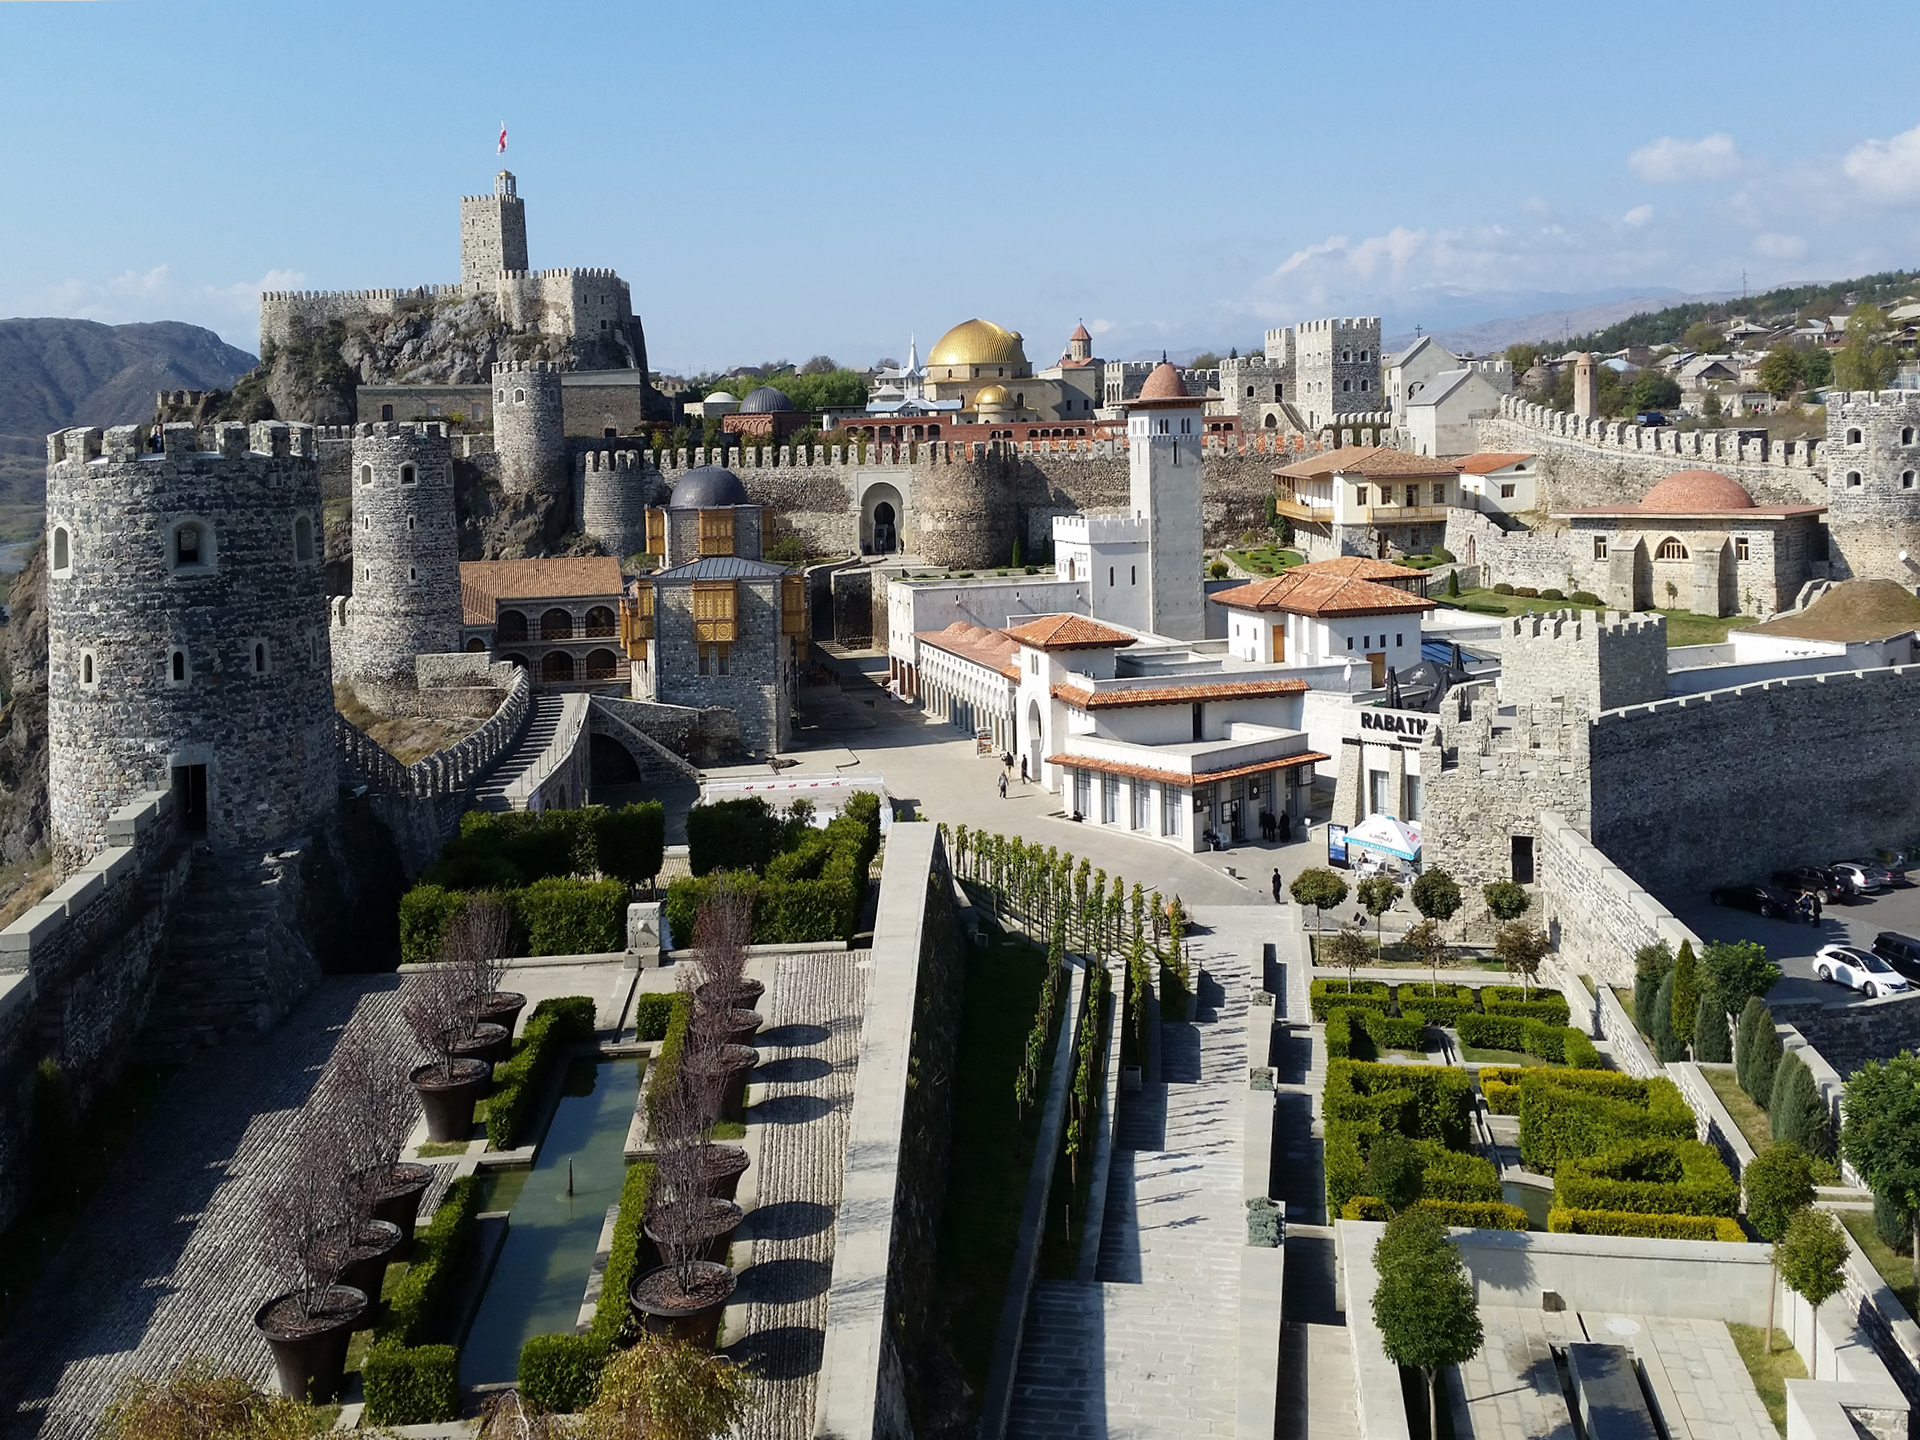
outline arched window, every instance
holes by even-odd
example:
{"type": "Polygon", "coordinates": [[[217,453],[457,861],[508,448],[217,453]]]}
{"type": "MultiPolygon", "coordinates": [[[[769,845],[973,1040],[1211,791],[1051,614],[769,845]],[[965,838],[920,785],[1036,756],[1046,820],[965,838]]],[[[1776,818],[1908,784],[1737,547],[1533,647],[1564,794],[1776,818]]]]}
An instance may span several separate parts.
{"type": "Polygon", "coordinates": [[[311,563],[315,555],[312,520],[309,516],[301,515],[296,518],[294,528],[294,542],[296,561],[300,563],[311,563]]]}
{"type": "Polygon", "coordinates": [[[1677,538],[1669,537],[1662,541],[1658,549],[1656,558],[1665,561],[1684,560],[1688,558],[1688,552],[1677,538]]]}
{"type": "Polygon", "coordinates": [[[523,669],[529,668],[526,656],[516,653],[509,653],[499,657],[502,661],[516,665],[523,669]]]}
{"type": "Polygon", "coordinates": [[[412,532],[416,527],[416,517],[409,515],[407,518],[407,529],[412,532]]]}
{"type": "Polygon", "coordinates": [[[415,485],[417,478],[416,468],[412,463],[401,465],[400,474],[400,484],[404,486],[415,485]]]}
{"type": "Polygon", "coordinates": [[[1274,414],[1270,413],[1266,415],[1264,422],[1264,428],[1273,429],[1277,429],[1277,418],[1274,414]]]}
{"type": "Polygon", "coordinates": [[[252,645],[252,672],[257,675],[265,675],[268,671],[268,651],[265,642],[257,640],[252,645]]]}
{"type": "Polygon", "coordinates": [[[586,657],[584,678],[589,681],[607,681],[617,678],[618,666],[617,659],[613,651],[606,649],[595,649],[586,657]]]}
{"type": "Polygon", "coordinates": [[[1857,471],[1849,471],[1846,475],[1846,486],[1849,488],[1856,488],[1860,486],[1862,482],[1861,472],[1857,471]]]}
{"type": "Polygon", "coordinates": [[[571,613],[562,608],[556,607],[542,614],[540,624],[542,640],[563,640],[573,638],[573,623],[571,613]]]}
{"type": "Polygon", "coordinates": [[[542,659],[541,678],[546,683],[562,683],[571,682],[574,678],[574,661],[571,655],[563,651],[556,651],[548,654],[542,659]]]}
{"type": "Polygon", "coordinates": [[[513,392],[513,402],[517,404],[524,403],[526,398],[526,394],[524,389],[515,388],[513,392]]]}
{"type": "Polygon", "coordinates": [[[175,570],[209,570],[213,563],[213,537],[211,528],[201,521],[189,520],[177,523],[173,529],[169,549],[172,565],[175,570]]]}
{"type": "Polygon", "coordinates": [[[83,651],[81,656],[80,673],[80,682],[83,687],[92,688],[96,683],[95,657],[91,651],[83,651]]]}
{"type": "Polygon", "coordinates": [[[585,618],[584,635],[588,637],[603,637],[615,635],[615,618],[613,610],[604,606],[597,606],[589,609],[585,618]]]}
{"type": "Polygon", "coordinates": [[[528,620],[524,613],[513,610],[507,610],[499,614],[496,627],[496,635],[499,640],[509,642],[518,642],[525,641],[529,634],[528,620]]]}
{"type": "Polygon", "coordinates": [[[52,570],[57,573],[64,573],[71,569],[71,544],[69,531],[63,526],[58,526],[53,530],[52,545],[52,570]]]}
{"type": "Polygon", "coordinates": [[[1915,431],[1913,427],[1902,427],[1900,443],[1904,446],[1914,444],[1914,439],[1915,431]]]}
{"type": "Polygon", "coordinates": [[[360,482],[362,486],[372,486],[374,475],[373,468],[370,464],[363,464],[360,471],[360,482]]]}
{"type": "Polygon", "coordinates": [[[1857,445],[1862,443],[1863,433],[1860,428],[1854,427],[1848,429],[1846,436],[1846,443],[1850,445],[1857,445]]]}
{"type": "Polygon", "coordinates": [[[483,640],[478,637],[474,637],[467,642],[466,649],[468,653],[485,653],[486,646],[483,640]]]}
{"type": "Polygon", "coordinates": [[[183,685],[187,683],[189,676],[186,654],[182,648],[176,646],[169,652],[168,671],[170,683],[176,685],[183,685]]]}
{"type": "Polygon", "coordinates": [[[381,420],[384,422],[391,422],[395,416],[392,404],[383,404],[381,407],[381,420]]]}

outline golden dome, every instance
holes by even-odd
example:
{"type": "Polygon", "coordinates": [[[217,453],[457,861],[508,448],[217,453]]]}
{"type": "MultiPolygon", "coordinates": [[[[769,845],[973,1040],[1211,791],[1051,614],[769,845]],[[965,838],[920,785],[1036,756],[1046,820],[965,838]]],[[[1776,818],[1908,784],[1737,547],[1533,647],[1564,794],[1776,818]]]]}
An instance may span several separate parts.
{"type": "Polygon", "coordinates": [[[953,327],[932,347],[926,363],[931,366],[1023,365],[1027,363],[1021,335],[983,319],[975,318],[953,327]]]}
{"type": "Polygon", "coordinates": [[[997,409],[1011,409],[1013,402],[1009,393],[1004,387],[997,385],[989,385],[977,392],[974,397],[975,408],[980,410],[997,409]]]}

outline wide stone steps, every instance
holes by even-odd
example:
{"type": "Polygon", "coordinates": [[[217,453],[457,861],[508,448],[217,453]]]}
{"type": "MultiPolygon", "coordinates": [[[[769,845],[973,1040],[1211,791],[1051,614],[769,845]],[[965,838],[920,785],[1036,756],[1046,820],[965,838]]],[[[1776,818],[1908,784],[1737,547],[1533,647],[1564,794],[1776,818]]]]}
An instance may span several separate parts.
{"type": "Polygon", "coordinates": [[[476,792],[476,808],[489,811],[504,811],[514,808],[507,792],[541,761],[558,734],[563,718],[566,696],[542,693],[534,698],[534,708],[519,744],[505,757],[476,792]]]}

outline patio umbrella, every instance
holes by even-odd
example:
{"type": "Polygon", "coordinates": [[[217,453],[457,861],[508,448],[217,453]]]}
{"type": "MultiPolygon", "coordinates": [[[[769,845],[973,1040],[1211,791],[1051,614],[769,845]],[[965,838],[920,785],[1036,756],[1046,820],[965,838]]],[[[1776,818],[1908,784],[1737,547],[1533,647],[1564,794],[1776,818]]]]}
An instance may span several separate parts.
{"type": "Polygon", "coordinates": [[[1347,832],[1346,844],[1379,851],[1410,861],[1418,858],[1421,850],[1420,828],[1384,814],[1373,814],[1347,832]]]}

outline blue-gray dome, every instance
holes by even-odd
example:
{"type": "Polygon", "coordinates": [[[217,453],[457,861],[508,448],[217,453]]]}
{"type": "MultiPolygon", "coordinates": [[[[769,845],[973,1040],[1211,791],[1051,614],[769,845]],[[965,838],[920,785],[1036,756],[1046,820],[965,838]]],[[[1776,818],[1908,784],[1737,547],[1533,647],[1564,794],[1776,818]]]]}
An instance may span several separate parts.
{"type": "Polygon", "coordinates": [[[762,386],[750,391],[741,402],[739,414],[759,414],[790,412],[795,408],[787,395],[774,387],[762,386]]]}
{"type": "Polygon", "coordinates": [[[690,470],[672,489],[669,504],[670,509],[720,508],[752,503],[744,485],[734,473],[722,466],[708,465],[690,470]]]}

